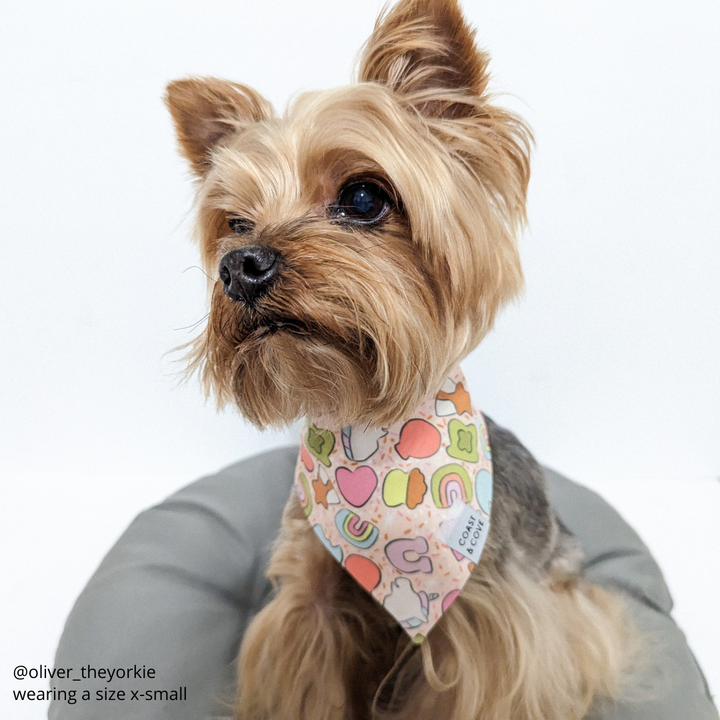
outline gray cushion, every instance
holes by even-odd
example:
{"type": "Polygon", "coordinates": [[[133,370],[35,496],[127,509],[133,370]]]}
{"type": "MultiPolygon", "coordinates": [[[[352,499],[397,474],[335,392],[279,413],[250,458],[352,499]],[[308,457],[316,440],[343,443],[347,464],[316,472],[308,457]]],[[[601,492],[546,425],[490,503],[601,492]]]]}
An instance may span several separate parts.
{"type": "MultiPolygon", "coordinates": [[[[269,597],[270,587],[263,574],[279,524],[282,507],[290,491],[297,448],[282,448],[245,460],[181,489],[161,504],[140,514],[110,551],[78,599],[68,619],[57,651],[55,668],[71,667],[76,677],[82,668],[130,668],[130,678],[54,679],[53,687],[76,692],[77,703],[55,700],[48,711],[50,720],[161,720],[195,720],[230,717],[235,673],[234,660],[247,622],[269,597]],[[104,688],[126,691],[124,700],[95,699],[104,688]],[[155,669],[155,678],[142,678],[143,666],[155,669]],[[81,701],[82,690],[91,690],[91,700],[81,701]],[[185,688],[183,699],[171,699],[180,688],[185,688]]],[[[610,506],[594,493],[548,470],[547,474],[552,500],[564,523],[581,539],[588,561],[587,576],[592,581],[627,592],[639,626],[653,635],[659,649],[653,689],[643,700],[594,708],[586,720],[719,720],[704,679],[680,631],[668,614],[673,605],[659,568],[640,539],[610,506]]]]}

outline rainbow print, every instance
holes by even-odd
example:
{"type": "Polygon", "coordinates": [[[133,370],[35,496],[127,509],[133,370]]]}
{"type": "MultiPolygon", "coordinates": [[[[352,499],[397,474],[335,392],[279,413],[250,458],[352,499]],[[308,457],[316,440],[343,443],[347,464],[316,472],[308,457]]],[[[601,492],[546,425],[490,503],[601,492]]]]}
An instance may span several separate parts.
{"type": "Polygon", "coordinates": [[[340,509],[335,516],[335,523],[338,530],[344,539],[355,547],[366,549],[372,546],[377,539],[379,532],[377,527],[368,521],[364,521],[356,514],[346,509],[340,509]]]}
{"type": "Polygon", "coordinates": [[[449,508],[457,500],[467,503],[471,502],[473,495],[472,484],[468,473],[462,465],[453,463],[440,467],[431,477],[431,491],[433,500],[437,508],[449,508]]]}

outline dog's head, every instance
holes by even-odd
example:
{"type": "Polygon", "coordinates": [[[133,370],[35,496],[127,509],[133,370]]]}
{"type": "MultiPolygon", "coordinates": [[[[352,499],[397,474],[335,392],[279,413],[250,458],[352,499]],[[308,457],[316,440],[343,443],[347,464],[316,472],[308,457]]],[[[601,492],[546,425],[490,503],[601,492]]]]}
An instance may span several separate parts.
{"type": "Polygon", "coordinates": [[[491,327],[498,307],[516,294],[523,282],[515,237],[524,220],[527,183],[529,133],[518,117],[489,103],[486,55],[477,49],[455,0],[403,0],[380,18],[361,56],[358,83],[338,89],[301,95],[280,118],[267,101],[249,87],[217,79],[193,78],[170,83],[165,97],[176,126],[180,146],[198,180],[198,232],[204,263],[214,282],[208,325],[194,345],[190,363],[221,403],[233,400],[248,419],[260,426],[284,424],[304,414],[341,424],[361,422],[377,425],[397,421],[441,385],[445,374],[474,348],[491,327]]]}

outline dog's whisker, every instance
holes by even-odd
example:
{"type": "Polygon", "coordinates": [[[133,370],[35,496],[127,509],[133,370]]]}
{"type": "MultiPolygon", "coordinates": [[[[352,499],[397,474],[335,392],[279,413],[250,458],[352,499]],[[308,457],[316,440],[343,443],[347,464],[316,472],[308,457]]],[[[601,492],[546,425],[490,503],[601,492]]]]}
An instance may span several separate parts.
{"type": "Polygon", "coordinates": [[[208,311],[201,319],[190,325],[177,328],[173,328],[174,331],[177,331],[193,329],[195,328],[204,322],[206,322],[210,316],[210,314],[208,311]]]}
{"type": "Polygon", "coordinates": [[[181,274],[185,274],[189,270],[199,270],[206,278],[212,282],[216,282],[217,278],[214,278],[207,274],[207,273],[204,269],[197,265],[193,265],[188,267],[183,270],[181,274]]]}
{"type": "Polygon", "coordinates": [[[358,248],[354,248],[356,253],[361,254],[373,249],[377,249],[394,245],[397,241],[395,239],[391,239],[383,242],[379,242],[368,245],[358,248]]]}

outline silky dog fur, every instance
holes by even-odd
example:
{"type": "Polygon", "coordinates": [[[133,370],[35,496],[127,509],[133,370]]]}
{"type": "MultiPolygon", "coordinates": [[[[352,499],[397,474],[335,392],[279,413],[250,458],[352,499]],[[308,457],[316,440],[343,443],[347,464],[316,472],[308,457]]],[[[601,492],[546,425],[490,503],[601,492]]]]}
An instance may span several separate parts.
{"type": "MultiPolygon", "coordinates": [[[[189,78],[169,84],[166,97],[181,147],[197,180],[198,234],[204,265],[213,279],[210,319],[190,351],[189,363],[221,405],[232,401],[257,427],[284,425],[302,416],[325,419],[337,426],[358,423],[380,426],[400,420],[441,385],[445,376],[486,336],[500,307],[518,293],[523,283],[516,238],[524,223],[531,134],[521,118],[495,105],[488,91],[488,56],[479,50],[455,0],[403,0],[381,15],[361,55],[357,83],[335,90],[302,94],[280,117],[260,94],[244,85],[212,78],[189,78]],[[281,264],[271,286],[257,297],[228,297],[217,264],[231,250],[247,246],[269,248],[281,264]],[[343,190],[362,181],[382,202],[382,215],[368,222],[342,214],[343,190]]],[[[614,696],[628,658],[631,631],[620,599],[582,580],[578,545],[556,518],[547,500],[541,470],[512,434],[488,421],[495,476],[492,526],[485,551],[463,591],[420,647],[413,645],[395,621],[348,575],[318,541],[293,495],[267,572],[277,589],[273,599],[250,623],[240,650],[237,716],[246,720],[361,720],[368,718],[471,720],[579,720],[598,696],[614,696]]]]}

